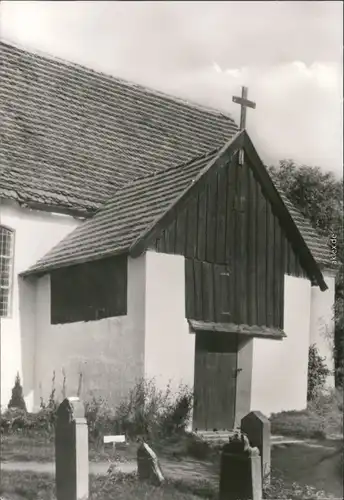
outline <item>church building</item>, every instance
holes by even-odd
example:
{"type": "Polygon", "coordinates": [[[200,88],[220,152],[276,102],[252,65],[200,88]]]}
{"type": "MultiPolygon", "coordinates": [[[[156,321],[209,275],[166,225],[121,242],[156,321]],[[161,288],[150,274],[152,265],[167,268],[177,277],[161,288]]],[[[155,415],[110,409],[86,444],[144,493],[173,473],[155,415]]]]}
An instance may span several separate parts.
{"type": "MultiPolygon", "coordinates": [[[[315,342],[333,369],[331,346],[335,278],[327,243],[310,225],[273,182],[245,128],[236,126],[232,116],[69,63],[1,43],[0,130],[0,245],[1,405],[7,405],[17,371],[21,377],[28,409],[35,411],[49,395],[54,371],[58,398],[65,376],[67,395],[75,395],[82,374],[82,397],[102,395],[115,407],[140,378],[154,379],[158,387],[188,385],[193,391],[195,400],[192,421],[193,429],[232,429],[249,410],[259,410],[268,415],[283,410],[298,410],[306,408],[308,349],[315,342]]],[[[238,102],[248,104],[245,94],[238,102]]]]}

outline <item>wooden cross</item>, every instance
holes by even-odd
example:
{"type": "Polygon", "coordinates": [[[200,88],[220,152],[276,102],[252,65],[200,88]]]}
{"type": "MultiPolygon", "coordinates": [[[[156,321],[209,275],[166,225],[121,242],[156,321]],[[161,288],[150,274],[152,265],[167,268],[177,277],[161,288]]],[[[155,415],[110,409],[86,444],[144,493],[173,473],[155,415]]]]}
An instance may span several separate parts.
{"type": "MultiPolygon", "coordinates": [[[[233,102],[241,105],[240,126],[240,130],[244,130],[246,127],[246,112],[248,107],[254,109],[256,108],[256,103],[247,99],[248,93],[248,88],[244,86],[242,88],[242,93],[241,97],[233,96],[232,99],[233,102]]],[[[243,151],[242,149],[239,153],[239,165],[243,165],[244,159],[243,155],[243,151]]]]}

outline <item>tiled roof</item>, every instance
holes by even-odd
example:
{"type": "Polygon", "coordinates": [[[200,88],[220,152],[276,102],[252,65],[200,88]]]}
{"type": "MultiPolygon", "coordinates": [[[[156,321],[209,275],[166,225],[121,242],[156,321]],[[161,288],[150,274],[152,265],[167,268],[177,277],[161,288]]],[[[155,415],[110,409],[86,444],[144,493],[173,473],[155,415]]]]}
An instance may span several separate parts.
{"type": "Polygon", "coordinates": [[[33,266],[29,271],[41,271],[107,256],[127,250],[134,241],[162,214],[173,204],[178,196],[188,187],[201,171],[216,156],[217,150],[201,157],[185,165],[180,165],[137,180],[129,184],[117,192],[113,198],[109,201],[91,218],[87,220],[75,229],[33,266]]]}
{"type": "MultiPolygon", "coordinates": [[[[201,107],[155,91],[95,72],[77,65],[31,53],[0,41],[0,196],[24,202],[52,205],[82,211],[99,209],[105,201],[111,198],[92,220],[83,224],[48,254],[50,264],[53,258],[60,263],[73,262],[81,252],[93,255],[96,250],[103,254],[121,250],[134,235],[138,235],[146,223],[166,208],[179,191],[203,165],[203,160],[191,160],[198,157],[210,158],[208,152],[220,148],[238,130],[231,118],[217,111],[201,107]],[[97,227],[97,235],[102,233],[102,242],[87,241],[86,234],[89,228],[97,227]],[[153,201],[146,190],[152,185],[162,196],[153,201]],[[159,184],[159,178],[172,188],[168,193],[159,184]],[[112,205],[116,210],[115,219],[109,219],[112,205]],[[79,254],[75,254],[80,238],[81,244],[79,254]],[[155,177],[150,174],[165,170],[165,172],[155,177]],[[135,211],[134,203],[143,210],[139,213],[135,211]],[[179,166],[192,161],[186,169],[179,166]],[[134,180],[142,176],[147,177],[130,184],[134,180]],[[178,172],[176,186],[174,172],[178,172]],[[110,223],[109,236],[107,230],[110,223]]],[[[284,197],[284,201],[318,263],[327,263],[330,259],[326,241],[314,231],[309,223],[284,197]]]]}
{"type": "Polygon", "coordinates": [[[176,98],[93,71],[77,65],[31,53],[7,44],[0,42],[0,134],[1,142],[0,165],[0,197],[12,198],[22,202],[41,203],[80,210],[95,210],[117,190],[136,178],[183,163],[223,145],[238,130],[232,118],[220,112],[185,102],[176,98]]]}
{"type": "Polygon", "coordinates": [[[323,236],[319,235],[308,220],[303,215],[289,200],[279,187],[276,186],[283,201],[286,206],[308,247],[317,263],[324,265],[331,265],[331,259],[328,242],[323,236]]]}
{"type": "MultiPolygon", "coordinates": [[[[53,268],[70,265],[127,251],[134,241],[138,238],[174,204],[176,200],[195,180],[202,170],[216,157],[218,149],[192,161],[137,180],[129,184],[120,190],[91,218],[78,227],[67,236],[32,267],[28,272],[43,272],[53,268]]],[[[282,198],[299,230],[318,263],[328,261],[329,257],[326,242],[317,235],[310,225],[288,200],[282,192],[282,198]]]]}

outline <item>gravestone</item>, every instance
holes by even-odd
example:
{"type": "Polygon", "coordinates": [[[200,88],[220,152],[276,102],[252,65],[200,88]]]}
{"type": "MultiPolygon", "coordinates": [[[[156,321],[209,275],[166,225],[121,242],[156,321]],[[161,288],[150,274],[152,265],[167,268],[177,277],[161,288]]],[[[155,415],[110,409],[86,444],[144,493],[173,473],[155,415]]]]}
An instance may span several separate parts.
{"type": "Polygon", "coordinates": [[[149,481],[156,485],[161,485],[164,481],[164,479],[157,456],[153,450],[149,447],[147,443],[143,442],[139,445],[137,452],[137,463],[138,477],[140,481],[149,481]]]}
{"type": "Polygon", "coordinates": [[[240,433],[236,433],[234,437],[230,439],[230,442],[223,447],[221,459],[219,495],[219,500],[262,500],[261,459],[258,448],[254,448],[250,447],[247,437],[240,433]]]}
{"type": "Polygon", "coordinates": [[[259,411],[252,411],[241,420],[241,431],[247,435],[250,445],[259,449],[262,465],[262,478],[269,483],[270,481],[271,459],[271,437],[270,422],[268,418],[259,411]]]}
{"type": "Polygon", "coordinates": [[[55,433],[55,456],[56,478],[56,492],[57,500],[87,500],[89,496],[89,468],[88,445],[88,428],[85,416],[84,404],[76,397],[71,397],[65,399],[60,405],[57,411],[57,417],[55,433]]]}

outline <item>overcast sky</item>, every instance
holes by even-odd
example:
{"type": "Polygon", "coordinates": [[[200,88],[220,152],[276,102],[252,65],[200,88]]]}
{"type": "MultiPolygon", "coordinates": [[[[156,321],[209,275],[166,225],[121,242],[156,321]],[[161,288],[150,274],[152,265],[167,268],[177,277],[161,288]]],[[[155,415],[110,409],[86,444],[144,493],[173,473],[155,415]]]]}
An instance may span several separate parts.
{"type": "Polygon", "coordinates": [[[225,2],[144,2],[103,2],[99,1],[75,2],[35,2],[1,1],[0,22],[1,38],[31,50],[43,52],[204,104],[230,112],[235,119],[239,120],[239,107],[232,103],[232,96],[240,93],[240,85],[249,86],[249,98],[257,102],[257,109],[248,111],[247,129],[263,159],[270,163],[286,158],[315,165],[342,175],[342,103],[342,73],[343,6],[341,1],[225,2]]]}

